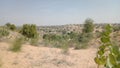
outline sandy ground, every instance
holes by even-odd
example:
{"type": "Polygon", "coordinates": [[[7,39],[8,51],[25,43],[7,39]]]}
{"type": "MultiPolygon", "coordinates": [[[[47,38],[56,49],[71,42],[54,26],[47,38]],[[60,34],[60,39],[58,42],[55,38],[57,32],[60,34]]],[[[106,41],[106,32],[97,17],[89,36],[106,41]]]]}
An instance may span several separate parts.
{"type": "Polygon", "coordinates": [[[23,45],[21,52],[16,53],[9,51],[9,47],[10,45],[6,43],[2,42],[0,44],[0,60],[1,58],[0,62],[2,65],[2,67],[0,68],[96,68],[96,65],[94,61],[94,58],[96,54],[96,49],[94,48],[83,49],[79,50],[69,49],[69,54],[66,55],[62,53],[62,50],[57,48],[40,47],[37,47],[29,45],[23,45]]]}

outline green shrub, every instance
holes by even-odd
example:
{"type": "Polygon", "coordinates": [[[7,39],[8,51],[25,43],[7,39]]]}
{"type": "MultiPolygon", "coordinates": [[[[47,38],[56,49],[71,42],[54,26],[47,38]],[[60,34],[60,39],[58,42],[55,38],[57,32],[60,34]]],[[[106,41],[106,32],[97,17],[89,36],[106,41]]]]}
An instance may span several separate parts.
{"type": "Polygon", "coordinates": [[[51,41],[60,41],[62,37],[60,35],[52,34],[44,34],[43,37],[43,39],[51,41]]]}
{"type": "Polygon", "coordinates": [[[4,28],[0,28],[0,38],[5,37],[3,36],[8,36],[9,35],[9,31],[8,30],[4,28]]]}
{"type": "Polygon", "coordinates": [[[92,33],[81,33],[78,37],[78,41],[76,46],[75,44],[75,49],[87,48],[88,44],[93,37],[92,33]]]}
{"type": "Polygon", "coordinates": [[[16,28],[17,27],[13,24],[8,23],[7,22],[6,27],[11,30],[15,30],[16,28]]]}
{"type": "Polygon", "coordinates": [[[52,45],[52,47],[62,48],[63,50],[67,50],[67,48],[72,47],[75,47],[75,49],[85,48],[86,47],[85,43],[88,43],[92,36],[92,34],[91,33],[87,33],[79,35],[79,34],[72,32],[70,32],[70,33],[58,35],[56,34],[44,34],[43,37],[44,41],[48,43],[50,44],[48,45],[52,45]],[[68,46],[69,44],[69,47],[68,46]]]}
{"type": "Polygon", "coordinates": [[[58,43],[62,40],[62,36],[61,35],[51,34],[44,34],[43,37],[45,43],[49,43],[45,45],[47,46],[50,45],[48,46],[53,47],[59,48],[61,44],[62,43],[58,43]],[[51,45],[52,45],[53,46],[51,46],[51,45]]]}
{"type": "Polygon", "coordinates": [[[28,38],[36,38],[38,34],[37,32],[37,28],[36,25],[32,24],[24,24],[20,32],[21,34],[28,38]]]}
{"type": "Polygon", "coordinates": [[[84,28],[83,29],[83,33],[88,33],[93,32],[94,28],[93,20],[89,18],[85,20],[84,28]]]}
{"type": "Polygon", "coordinates": [[[68,33],[68,34],[71,40],[72,39],[73,39],[75,35],[75,33],[73,32],[72,32],[68,33]]]}
{"type": "Polygon", "coordinates": [[[13,42],[11,47],[10,48],[11,51],[16,52],[20,51],[24,40],[21,36],[20,38],[16,38],[14,42],[13,42]]]}
{"type": "Polygon", "coordinates": [[[64,49],[65,46],[64,45],[69,42],[65,40],[68,40],[68,35],[63,34],[65,35],[61,34],[63,35],[51,34],[44,34],[43,37],[44,41],[50,44],[47,45],[53,45],[51,47],[61,48],[64,49]],[[65,42],[64,43],[64,41],[65,41],[65,42]],[[64,48],[62,48],[62,47],[63,47],[64,48]]]}
{"type": "Polygon", "coordinates": [[[79,36],[78,41],[84,43],[89,41],[88,37],[86,36],[88,36],[85,32],[83,35],[83,33],[79,36]]]}
{"type": "Polygon", "coordinates": [[[75,49],[86,48],[87,46],[87,45],[93,37],[93,33],[92,33],[94,29],[94,27],[93,20],[91,19],[86,19],[85,22],[83,29],[81,34],[77,36],[78,38],[77,37],[79,44],[75,46],[75,49]]]}
{"type": "Polygon", "coordinates": [[[98,64],[98,68],[101,66],[104,66],[106,68],[120,68],[120,48],[116,45],[113,43],[112,42],[110,38],[110,33],[112,33],[112,28],[109,24],[105,26],[105,29],[102,34],[101,39],[102,44],[101,45],[99,48],[98,53],[97,51],[97,55],[94,60],[96,60],[94,61],[98,64]]]}

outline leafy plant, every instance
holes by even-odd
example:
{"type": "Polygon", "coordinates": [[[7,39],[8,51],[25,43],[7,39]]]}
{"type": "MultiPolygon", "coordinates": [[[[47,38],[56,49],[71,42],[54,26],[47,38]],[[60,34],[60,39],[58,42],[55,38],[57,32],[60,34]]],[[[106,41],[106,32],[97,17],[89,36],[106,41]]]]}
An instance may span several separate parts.
{"type": "Polygon", "coordinates": [[[120,68],[120,49],[117,45],[113,44],[110,38],[110,33],[112,32],[112,28],[109,24],[105,26],[105,30],[103,31],[101,39],[102,45],[100,46],[96,56],[94,60],[96,60],[94,61],[98,64],[98,68],[101,66],[104,66],[106,68],[120,68]]]}
{"type": "Polygon", "coordinates": [[[36,25],[32,24],[24,24],[20,32],[21,34],[28,38],[36,38],[38,34],[37,32],[37,28],[36,25]]]}

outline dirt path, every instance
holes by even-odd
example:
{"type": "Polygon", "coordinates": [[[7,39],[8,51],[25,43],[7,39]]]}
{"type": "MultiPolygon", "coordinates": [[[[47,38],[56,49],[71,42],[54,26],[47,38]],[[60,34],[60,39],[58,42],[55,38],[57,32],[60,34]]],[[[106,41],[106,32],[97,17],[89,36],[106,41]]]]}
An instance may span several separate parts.
{"type": "Polygon", "coordinates": [[[85,49],[77,50],[71,49],[70,48],[69,53],[70,54],[66,55],[61,52],[61,49],[53,48],[42,47],[38,47],[27,45],[23,45],[22,50],[22,51],[18,53],[14,53],[10,51],[9,50],[9,45],[6,43],[0,43],[0,57],[2,64],[2,68],[96,68],[96,63],[95,65],[94,59],[96,51],[96,49],[95,48],[85,49]]]}

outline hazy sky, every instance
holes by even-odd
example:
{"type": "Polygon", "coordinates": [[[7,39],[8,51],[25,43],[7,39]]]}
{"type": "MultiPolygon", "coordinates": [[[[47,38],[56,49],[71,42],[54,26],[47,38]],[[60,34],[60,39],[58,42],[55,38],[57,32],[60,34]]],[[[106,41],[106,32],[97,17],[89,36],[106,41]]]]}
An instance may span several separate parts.
{"type": "Polygon", "coordinates": [[[76,24],[83,23],[86,18],[91,18],[97,23],[112,23],[110,22],[116,23],[120,23],[120,0],[0,0],[0,24],[2,25],[8,22],[9,22],[13,23],[17,25],[21,25],[25,23],[33,23],[39,25],[53,25],[70,24],[76,24]]]}

